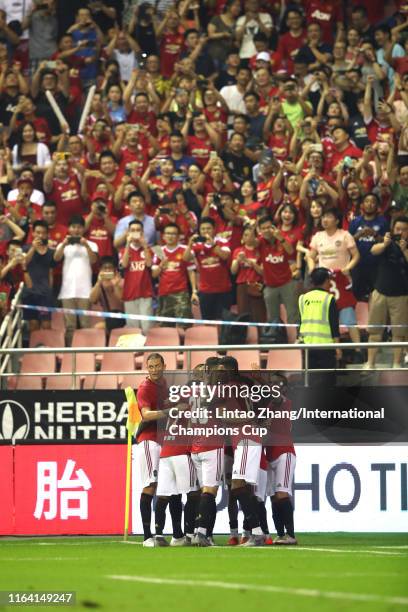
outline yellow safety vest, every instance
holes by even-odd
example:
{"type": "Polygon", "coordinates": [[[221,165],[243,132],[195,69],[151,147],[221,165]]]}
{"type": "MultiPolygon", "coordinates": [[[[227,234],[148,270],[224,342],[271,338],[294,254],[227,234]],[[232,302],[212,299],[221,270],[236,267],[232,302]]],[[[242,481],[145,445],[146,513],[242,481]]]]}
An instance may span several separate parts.
{"type": "Polygon", "coordinates": [[[305,344],[334,343],[329,320],[329,312],[330,304],[334,297],[331,293],[316,289],[304,294],[299,297],[299,308],[301,317],[300,336],[305,344]]]}

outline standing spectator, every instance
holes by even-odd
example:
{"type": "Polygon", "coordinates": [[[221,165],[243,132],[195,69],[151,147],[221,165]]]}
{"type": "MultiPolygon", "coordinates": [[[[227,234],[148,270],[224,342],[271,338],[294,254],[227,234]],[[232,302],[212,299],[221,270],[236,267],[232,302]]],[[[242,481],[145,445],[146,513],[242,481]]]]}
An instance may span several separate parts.
{"type": "Polygon", "coordinates": [[[165,244],[160,249],[160,253],[156,254],[152,270],[152,276],[159,279],[158,291],[159,301],[159,316],[169,317],[192,318],[191,303],[189,291],[189,283],[190,283],[193,295],[197,296],[195,269],[194,265],[187,263],[184,258],[184,253],[188,247],[179,243],[179,229],[176,223],[169,223],[164,229],[162,236],[165,244]]]}
{"type": "Polygon", "coordinates": [[[64,115],[69,101],[70,89],[68,67],[65,63],[59,61],[56,70],[47,67],[47,62],[41,62],[38,68],[32,77],[31,88],[31,94],[35,103],[37,116],[42,117],[47,121],[52,135],[52,142],[57,142],[62,132],[67,128],[68,124],[61,126],[47,98],[46,93],[48,90],[52,93],[61,111],[64,115]]]}
{"type": "Polygon", "coordinates": [[[294,71],[294,61],[300,48],[306,44],[306,33],[303,24],[303,17],[301,11],[293,6],[294,7],[289,9],[286,15],[286,24],[288,31],[280,36],[277,51],[280,56],[283,68],[291,75],[294,71]]]}
{"type": "Polygon", "coordinates": [[[128,31],[132,38],[137,41],[142,53],[148,56],[157,56],[157,47],[155,30],[154,25],[154,6],[146,2],[142,2],[141,4],[137,3],[134,8],[134,12],[128,25],[128,31]]]}
{"type": "MultiPolygon", "coordinates": [[[[123,298],[125,313],[131,315],[136,315],[153,316],[153,289],[151,275],[151,271],[153,260],[153,255],[144,236],[142,221],[134,220],[130,220],[128,227],[129,230],[126,238],[126,245],[121,255],[120,264],[124,272],[123,298]]],[[[126,324],[130,327],[140,327],[145,335],[153,323],[148,320],[141,320],[129,319],[126,324]]]]}
{"type": "Polygon", "coordinates": [[[195,257],[199,278],[199,293],[192,293],[192,303],[197,303],[199,298],[202,319],[217,320],[222,318],[223,310],[231,307],[231,284],[228,262],[231,252],[225,241],[215,236],[215,221],[208,217],[202,217],[199,226],[199,236],[193,234],[183,257],[186,262],[189,262],[195,257]]]}
{"type": "Polygon", "coordinates": [[[223,68],[229,54],[236,52],[234,44],[234,36],[237,19],[241,11],[240,0],[227,0],[224,7],[222,14],[213,16],[207,27],[208,37],[208,52],[218,68],[223,68]]]}
{"type": "MultiPolygon", "coordinates": [[[[380,342],[382,329],[387,323],[389,317],[392,326],[392,340],[396,342],[406,341],[408,325],[408,217],[402,215],[397,217],[393,220],[391,231],[385,234],[383,241],[372,246],[371,251],[372,255],[379,257],[378,272],[369,306],[369,325],[375,325],[382,326],[377,329],[370,328],[369,342],[380,342]]],[[[372,347],[368,352],[368,361],[365,368],[374,368],[378,349],[372,347]]],[[[393,367],[397,368],[401,367],[402,348],[394,348],[393,353],[393,367]]]]}
{"type": "Polygon", "coordinates": [[[43,0],[40,2],[35,2],[30,10],[23,19],[22,26],[24,31],[27,27],[29,31],[29,48],[30,74],[34,74],[38,67],[39,63],[45,60],[51,60],[52,56],[57,50],[57,24],[55,0],[43,0]]]}
{"type": "Polygon", "coordinates": [[[245,12],[243,16],[239,17],[236,23],[236,28],[235,33],[236,39],[240,47],[239,55],[242,60],[247,60],[257,53],[254,41],[254,37],[257,33],[262,32],[269,38],[272,32],[273,26],[273,22],[269,13],[261,12],[258,0],[245,0],[245,12]]]}
{"type": "MultiPolygon", "coordinates": [[[[90,300],[91,304],[98,304],[104,312],[118,313],[123,311],[123,303],[122,299],[123,291],[123,281],[116,267],[114,259],[108,255],[100,258],[100,270],[96,282],[92,288],[90,295],[90,300]]],[[[103,327],[106,331],[107,341],[111,330],[125,325],[125,320],[120,318],[105,318],[95,327],[103,327]]]]}
{"type": "Polygon", "coordinates": [[[173,75],[175,65],[179,58],[184,45],[184,41],[183,32],[178,14],[175,10],[169,10],[162,21],[156,27],[156,39],[160,40],[160,52],[161,72],[164,77],[169,78],[173,75]]]}
{"type": "Polygon", "coordinates": [[[296,300],[295,282],[292,278],[292,274],[289,262],[289,258],[293,253],[293,247],[273,224],[270,217],[266,216],[259,219],[258,226],[260,236],[259,243],[260,256],[265,286],[263,292],[266,308],[268,322],[278,322],[280,319],[280,305],[283,304],[286,309],[288,323],[292,324],[296,324],[298,320],[298,310],[296,300]]]}
{"type": "MultiPolygon", "coordinates": [[[[84,237],[85,229],[85,222],[81,216],[75,215],[69,220],[68,229],[68,234],[57,247],[54,256],[56,262],[63,260],[62,283],[59,295],[63,308],[89,310],[90,306],[89,298],[92,286],[92,265],[96,263],[98,256],[97,246],[92,242],[87,241],[84,237]]],[[[73,334],[77,326],[77,314],[64,313],[66,332],[66,342],[67,346],[71,345],[73,334]]],[[[85,315],[79,315],[79,322],[81,328],[89,327],[89,317],[85,315]]]]}
{"type": "Polygon", "coordinates": [[[236,275],[237,293],[237,300],[238,314],[249,313],[252,322],[266,322],[266,316],[265,305],[262,292],[263,290],[263,281],[261,259],[260,251],[258,247],[254,228],[251,225],[244,228],[242,239],[242,246],[234,250],[232,257],[231,270],[232,274],[236,275]]]}
{"type": "Polygon", "coordinates": [[[361,258],[356,266],[352,271],[353,287],[354,294],[359,301],[367,301],[374,288],[375,281],[377,274],[379,260],[371,252],[372,247],[377,241],[382,240],[388,228],[388,222],[383,216],[379,214],[379,199],[377,195],[373,193],[369,193],[364,196],[361,206],[361,214],[351,221],[349,227],[349,232],[354,237],[361,258]]]}
{"type": "Polygon", "coordinates": [[[80,73],[83,89],[85,92],[92,86],[97,76],[97,63],[100,49],[103,39],[103,35],[100,29],[92,18],[90,9],[85,7],[77,11],[75,24],[68,29],[68,33],[72,34],[73,40],[75,46],[80,45],[80,51],[75,52],[76,57],[83,58],[84,62],[84,66],[80,69],[80,73]]]}
{"type": "Polygon", "coordinates": [[[84,204],[81,195],[81,186],[76,172],[71,168],[63,152],[62,154],[54,154],[54,158],[44,175],[44,190],[48,198],[56,203],[57,209],[57,222],[67,226],[71,217],[75,215],[81,215],[84,211],[84,204]]]}
{"type": "MultiPolygon", "coordinates": [[[[44,221],[39,220],[34,222],[33,227],[33,240],[31,245],[26,247],[25,270],[26,268],[25,279],[26,286],[23,291],[22,298],[22,303],[33,306],[44,307],[50,307],[54,306],[54,298],[52,288],[53,277],[52,270],[56,264],[54,257],[54,251],[49,247],[48,238],[48,224],[44,221]]],[[[24,310],[24,319],[29,321],[29,326],[30,332],[38,328],[49,329],[51,325],[51,312],[41,312],[34,310],[24,310]]]]}
{"type": "Polygon", "coordinates": [[[119,248],[125,243],[127,239],[130,222],[136,220],[142,223],[144,231],[144,237],[149,245],[156,243],[156,231],[154,219],[152,216],[145,214],[145,201],[143,195],[137,191],[132,191],[128,196],[127,201],[131,214],[120,219],[116,227],[114,237],[114,244],[115,248],[119,248]]]}

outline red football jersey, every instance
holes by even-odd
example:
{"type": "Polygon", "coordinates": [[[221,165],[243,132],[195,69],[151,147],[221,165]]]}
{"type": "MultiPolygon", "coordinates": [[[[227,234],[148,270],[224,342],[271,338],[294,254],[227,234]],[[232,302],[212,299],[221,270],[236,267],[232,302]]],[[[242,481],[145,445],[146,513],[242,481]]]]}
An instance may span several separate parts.
{"type": "MultiPolygon", "coordinates": [[[[163,405],[168,396],[167,381],[163,378],[158,382],[154,382],[148,376],[140,385],[137,391],[137,401],[140,411],[144,408],[148,408],[155,411],[163,409],[163,405]]],[[[145,440],[150,440],[157,441],[157,421],[142,421],[139,425],[136,435],[136,441],[139,443],[145,440]]]]}
{"type": "MultiPolygon", "coordinates": [[[[158,295],[162,296],[180,292],[188,291],[188,278],[187,269],[194,269],[194,265],[183,260],[183,256],[187,248],[185,245],[178,245],[172,249],[166,246],[161,247],[165,258],[169,263],[167,268],[161,272],[159,278],[158,295]]],[[[162,260],[159,256],[155,255],[154,260],[154,266],[158,266],[162,260]]]]}
{"type": "Polygon", "coordinates": [[[146,169],[149,161],[148,152],[146,148],[139,143],[137,146],[137,152],[130,151],[127,147],[123,147],[120,152],[120,161],[119,168],[121,173],[125,172],[125,170],[128,164],[132,164],[132,168],[137,176],[142,176],[146,169]]]}
{"type": "MultiPolygon", "coordinates": [[[[196,258],[199,275],[199,291],[207,293],[220,293],[230,291],[231,285],[228,260],[222,260],[214,251],[214,246],[203,243],[194,243],[192,249],[196,258]]],[[[225,241],[221,240],[217,237],[214,242],[226,252],[230,253],[230,249],[226,245],[225,241]]]]}
{"type": "MultiPolygon", "coordinates": [[[[271,444],[265,447],[265,451],[266,459],[271,462],[277,459],[281,455],[285,453],[291,453],[295,455],[295,451],[291,432],[292,428],[290,419],[286,418],[278,418],[272,420],[270,435],[271,444]]],[[[270,409],[276,411],[291,411],[292,407],[292,403],[291,400],[285,398],[280,406],[272,403],[269,406],[270,409]]]]}
{"type": "Polygon", "coordinates": [[[153,111],[148,111],[145,115],[135,110],[132,110],[127,118],[127,124],[140,124],[146,127],[149,132],[154,136],[158,135],[157,134],[156,121],[157,117],[153,111]]]}
{"type": "Polygon", "coordinates": [[[73,215],[82,215],[84,212],[84,203],[81,194],[81,189],[79,181],[76,175],[71,174],[66,181],[62,181],[56,178],[53,181],[53,187],[48,197],[56,203],[57,207],[57,222],[64,225],[68,226],[70,219],[73,215]]]}
{"type": "Polygon", "coordinates": [[[114,252],[113,248],[112,235],[108,231],[102,218],[93,217],[89,229],[85,235],[87,239],[97,244],[98,248],[99,257],[108,256],[112,256],[114,252]]]}
{"type": "Polygon", "coordinates": [[[210,157],[210,153],[214,148],[211,142],[209,137],[202,139],[193,135],[187,137],[187,154],[193,157],[198,165],[202,168],[204,168],[208,162],[210,157]]]}
{"type": "Polygon", "coordinates": [[[280,242],[276,241],[272,243],[260,237],[259,246],[261,257],[261,261],[263,265],[263,273],[265,284],[266,286],[275,287],[279,287],[287,283],[293,278],[289,264],[289,257],[280,242]]]}
{"type": "MultiPolygon", "coordinates": [[[[262,277],[255,271],[255,269],[244,262],[240,262],[239,269],[236,279],[236,283],[238,284],[259,282],[263,281],[262,277]]],[[[232,259],[236,259],[240,253],[244,253],[245,257],[250,260],[260,265],[261,261],[260,255],[260,251],[256,248],[251,248],[244,246],[242,246],[234,250],[233,254],[232,259]]]]}
{"type": "Polygon", "coordinates": [[[128,266],[125,270],[124,277],[123,301],[131,301],[140,298],[153,297],[153,289],[150,269],[145,264],[145,254],[143,248],[130,245],[130,249],[129,262],[128,266]]]}
{"type": "Polygon", "coordinates": [[[175,64],[178,60],[184,44],[184,38],[182,32],[173,33],[169,32],[165,32],[162,37],[160,45],[160,51],[159,55],[160,59],[161,74],[163,77],[170,78],[173,73],[175,64]]]}
{"type": "Polygon", "coordinates": [[[330,287],[329,291],[334,295],[336,302],[337,307],[339,311],[345,308],[349,307],[353,307],[356,305],[357,301],[353,293],[351,280],[340,271],[338,270],[334,272],[334,277],[330,279],[330,287]]]}
{"type": "MultiPolygon", "coordinates": [[[[190,402],[192,410],[196,411],[200,410],[199,416],[191,420],[191,426],[202,431],[202,433],[193,438],[191,448],[191,453],[200,453],[224,447],[225,439],[223,435],[217,435],[217,429],[223,429],[223,423],[216,415],[216,409],[215,402],[208,404],[205,398],[199,397],[197,398],[193,397],[190,402]]],[[[220,468],[222,473],[223,468],[223,464],[220,468]]]]}

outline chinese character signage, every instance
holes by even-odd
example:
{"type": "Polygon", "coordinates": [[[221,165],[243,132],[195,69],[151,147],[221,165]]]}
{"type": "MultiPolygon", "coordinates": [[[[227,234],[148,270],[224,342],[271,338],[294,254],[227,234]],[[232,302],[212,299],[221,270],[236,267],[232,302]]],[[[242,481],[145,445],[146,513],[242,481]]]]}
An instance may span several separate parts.
{"type": "Polygon", "coordinates": [[[15,534],[119,534],[123,529],[125,482],[125,463],[126,447],[122,445],[62,445],[20,446],[15,448],[15,534]]]}

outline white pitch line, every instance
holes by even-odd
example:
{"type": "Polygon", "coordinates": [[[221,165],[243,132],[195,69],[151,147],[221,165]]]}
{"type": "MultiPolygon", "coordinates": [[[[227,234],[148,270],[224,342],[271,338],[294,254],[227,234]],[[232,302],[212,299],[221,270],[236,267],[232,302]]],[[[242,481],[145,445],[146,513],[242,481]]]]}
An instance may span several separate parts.
{"type": "MultiPolygon", "coordinates": [[[[408,554],[403,552],[394,552],[379,550],[378,551],[369,549],[337,549],[317,547],[308,547],[300,545],[299,546],[285,545],[274,545],[268,546],[251,547],[245,550],[261,551],[270,550],[295,550],[299,552],[305,551],[306,552],[321,552],[351,554],[374,554],[382,556],[399,556],[408,557],[408,554]]],[[[215,545],[216,546],[208,547],[208,549],[212,548],[230,550],[240,549],[240,547],[221,546],[215,545]]]]}
{"type": "Polygon", "coordinates": [[[393,546],[373,546],[373,548],[378,549],[408,549],[408,545],[397,545],[393,546]]]}
{"type": "Polygon", "coordinates": [[[206,588],[218,588],[228,590],[248,590],[271,593],[277,593],[305,597],[333,599],[338,600],[340,599],[352,601],[383,603],[408,606],[408,597],[391,597],[362,593],[357,593],[330,591],[324,591],[315,589],[297,588],[290,588],[271,585],[258,585],[254,584],[226,582],[207,580],[201,581],[197,580],[148,577],[124,575],[109,575],[106,577],[115,580],[131,582],[137,582],[150,584],[176,586],[186,586],[206,588]]]}
{"type": "Polygon", "coordinates": [[[26,557],[16,558],[18,557],[13,558],[0,558],[0,562],[6,562],[10,561],[14,562],[35,561],[42,561],[40,562],[49,561],[74,561],[89,559],[85,557],[57,557],[51,558],[53,557],[26,557]]]}

